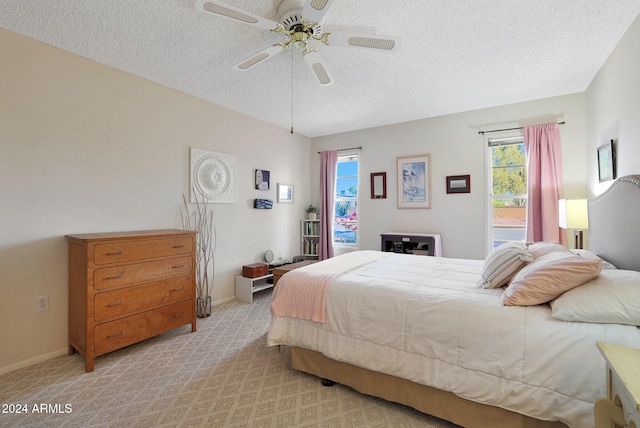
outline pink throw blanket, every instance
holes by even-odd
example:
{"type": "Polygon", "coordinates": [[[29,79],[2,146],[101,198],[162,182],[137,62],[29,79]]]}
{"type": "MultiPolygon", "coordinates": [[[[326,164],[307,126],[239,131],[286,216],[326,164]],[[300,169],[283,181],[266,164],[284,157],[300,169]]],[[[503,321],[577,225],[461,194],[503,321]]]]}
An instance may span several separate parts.
{"type": "Polygon", "coordinates": [[[271,307],[272,316],[287,316],[296,318],[307,319],[317,322],[322,323],[326,322],[326,298],[329,288],[334,276],[330,274],[308,275],[296,269],[288,272],[280,278],[273,292],[271,307]]]}
{"type": "Polygon", "coordinates": [[[367,252],[349,253],[317,263],[305,266],[288,272],[281,277],[274,289],[272,296],[271,310],[272,316],[285,316],[309,320],[320,323],[326,323],[326,305],[329,288],[336,277],[351,270],[384,257],[385,253],[371,251],[367,252]]]}

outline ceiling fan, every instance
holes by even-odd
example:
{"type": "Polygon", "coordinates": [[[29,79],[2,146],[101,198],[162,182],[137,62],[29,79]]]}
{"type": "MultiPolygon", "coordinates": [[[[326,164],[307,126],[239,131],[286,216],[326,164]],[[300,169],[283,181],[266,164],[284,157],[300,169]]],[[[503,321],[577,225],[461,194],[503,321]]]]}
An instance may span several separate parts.
{"type": "Polygon", "coordinates": [[[288,39],[283,42],[268,47],[233,66],[234,69],[245,71],[282,52],[292,45],[301,50],[304,60],[320,84],[324,86],[333,84],[334,80],[322,57],[312,46],[312,41],[317,41],[330,46],[353,47],[385,52],[393,52],[397,50],[400,44],[400,39],[394,36],[364,35],[353,34],[346,32],[323,32],[323,19],[334,0],[283,0],[278,7],[277,15],[278,23],[231,6],[216,0],[196,0],[196,8],[203,12],[285,35],[288,39]]]}

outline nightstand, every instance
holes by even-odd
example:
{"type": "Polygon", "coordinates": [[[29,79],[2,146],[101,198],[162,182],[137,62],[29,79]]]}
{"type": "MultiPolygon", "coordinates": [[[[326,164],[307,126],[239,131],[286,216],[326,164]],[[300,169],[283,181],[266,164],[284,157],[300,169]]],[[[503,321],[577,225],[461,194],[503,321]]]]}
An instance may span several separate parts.
{"type": "Polygon", "coordinates": [[[596,428],[624,427],[635,428],[640,428],[640,350],[617,345],[598,342],[597,346],[606,362],[607,368],[607,398],[601,398],[596,401],[594,409],[596,428]]]}

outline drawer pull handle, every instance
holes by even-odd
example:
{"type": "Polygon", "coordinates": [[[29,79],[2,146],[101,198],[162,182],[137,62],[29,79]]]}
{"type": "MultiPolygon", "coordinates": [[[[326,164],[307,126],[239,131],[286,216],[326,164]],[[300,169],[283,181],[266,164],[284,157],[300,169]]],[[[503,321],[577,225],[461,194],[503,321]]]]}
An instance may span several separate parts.
{"type": "Polygon", "coordinates": [[[184,245],[174,245],[172,248],[176,249],[180,248],[184,248],[186,246],[184,245]]]}
{"type": "Polygon", "coordinates": [[[183,287],[176,289],[172,289],[172,292],[182,291],[185,290],[185,287],[183,287]]]}
{"type": "Polygon", "coordinates": [[[185,314],[185,312],[180,312],[182,313],[174,314],[174,318],[178,318],[184,316],[185,314]]]}
{"type": "Polygon", "coordinates": [[[121,251],[117,251],[119,252],[115,252],[107,253],[108,256],[118,255],[122,255],[124,253],[121,251]]]}
{"type": "Polygon", "coordinates": [[[108,339],[115,338],[121,336],[125,335],[124,334],[124,332],[122,332],[112,335],[108,335],[107,337],[108,339]]]}
{"type": "Polygon", "coordinates": [[[105,279],[109,280],[118,279],[123,277],[123,275],[118,275],[116,276],[108,277],[105,279]]]}
{"type": "Polygon", "coordinates": [[[178,269],[183,268],[186,266],[183,264],[181,265],[179,265],[173,266],[173,269],[178,269]]]}
{"type": "Polygon", "coordinates": [[[119,302],[107,304],[107,307],[114,307],[119,306],[124,304],[122,303],[124,302],[120,301],[119,302]]]}

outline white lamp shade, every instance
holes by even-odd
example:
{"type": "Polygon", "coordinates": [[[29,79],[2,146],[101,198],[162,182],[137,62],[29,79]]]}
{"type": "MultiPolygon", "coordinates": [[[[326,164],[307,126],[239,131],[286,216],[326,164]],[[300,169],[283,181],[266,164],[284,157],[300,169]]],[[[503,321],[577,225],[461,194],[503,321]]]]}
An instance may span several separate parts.
{"type": "Polygon", "coordinates": [[[588,229],[588,220],[587,199],[572,199],[574,200],[561,199],[559,202],[559,227],[566,229],[588,229]]]}

